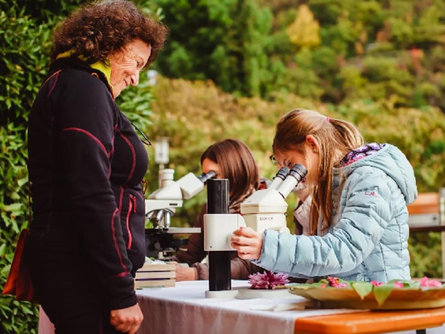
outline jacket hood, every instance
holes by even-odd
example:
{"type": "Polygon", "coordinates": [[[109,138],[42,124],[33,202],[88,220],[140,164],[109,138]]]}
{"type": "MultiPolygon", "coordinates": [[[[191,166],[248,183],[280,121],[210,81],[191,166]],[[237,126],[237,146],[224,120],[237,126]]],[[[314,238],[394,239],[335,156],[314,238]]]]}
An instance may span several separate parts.
{"type": "Polygon", "coordinates": [[[384,147],[377,152],[367,157],[361,159],[345,167],[344,170],[348,175],[354,169],[363,166],[369,166],[380,169],[383,171],[394,180],[404,195],[406,203],[408,204],[414,201],[417,197],[417,191],[416,182],[413,169],[406,157],[398,148],[390,144],[385,144],[384,147]]]}

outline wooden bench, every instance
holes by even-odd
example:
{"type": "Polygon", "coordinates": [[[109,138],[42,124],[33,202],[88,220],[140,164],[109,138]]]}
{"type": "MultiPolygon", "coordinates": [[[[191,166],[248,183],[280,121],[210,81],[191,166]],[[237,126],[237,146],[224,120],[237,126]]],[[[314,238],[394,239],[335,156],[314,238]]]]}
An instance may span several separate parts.
{"type": "MultiPolygon", "coordinates": [[[[439,192],[420,193],[415,201],[408,206],[410,232],[445,232],[445,188],[441,188],[439,192]]],[[[442,233],[441,241],[442,255],[442,267],[443,277],[445,277],[445,234],[442,233]]]]}
{"type": "Polygon", "coordinates": [[[444,209],[441,210],[441,204],[443,207],[444,203],[440,203],[444,198],[445,194],[435,193],[420,193],[415,201],[408,206],[410,231],[412,232],[445,231],[445,218],[441,217],[444,209]]]}

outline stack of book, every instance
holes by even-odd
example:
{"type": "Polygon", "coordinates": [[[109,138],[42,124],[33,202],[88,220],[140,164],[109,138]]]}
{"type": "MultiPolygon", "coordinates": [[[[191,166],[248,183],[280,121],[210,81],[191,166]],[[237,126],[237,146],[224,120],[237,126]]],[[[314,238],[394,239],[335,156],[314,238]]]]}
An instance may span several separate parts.
{"type": "Polygon", "coordinates": [[[175,263],[158,263],[146,262],[143,267],[139,269],[136,273],[135,282],[135,288],[138,289],[148,287],[174,287],[176,274],[175,273],[175,263]]]}

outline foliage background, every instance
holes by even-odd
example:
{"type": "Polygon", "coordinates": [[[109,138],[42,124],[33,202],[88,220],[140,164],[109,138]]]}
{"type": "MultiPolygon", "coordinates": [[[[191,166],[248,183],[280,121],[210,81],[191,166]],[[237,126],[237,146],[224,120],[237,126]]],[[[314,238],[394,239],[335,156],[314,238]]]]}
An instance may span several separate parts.
{"type": "MultiPolygon", "coordinates": [[[[168,44],[154,65],[160,74],[157,84],[151,87],[143,74],[140,86],[126,91],[117,101],[123,111],[153,140],[165,136],[170,140],[170,167],[175,168],[176,179],[189,172],[200,173],[199,158],[204,149],[213,142],[228,137],[238,138],[249,144],[258,162],[262,176],[271,178],[276,170],[268,161],[276,121],[285,112],[298,106],[318,110],[330,116],[349,119],[357,125],[368,141],[388,142],[399,146],[407,155],[415,169],[419,191],[436,191],[445,184],[445,0],[439,0],[192,0],[137,0],[138,5],[162,17],[171,30],[168,44]]],[[[28,223],[28,177],[26,167],[26,130],[28,113],[41,81],[47,71],[51,29],[64,17],[85,0],[0,0],[0,264],[0,287],[5,284],[18,234],[28,223]]],[[[418,233],[410,237],[413,276],[441,276],[440,233],[418,233]]],[[[7,296],[0,296],[0,333],[37,333],[37,307],[28,303],[20,303],[7,296]]],[[[185,203],[173,219],[174,224],[180,226],[191,224],[206,196],[202,193],[185,203]]],[[[151,162],[147,175],[151,192],[157,188],[157,167],[154,163],[154,150],[149,148],[151,162]]],[[[290,198],[289,203],[291,208],[296,198],[290,198]]]]}

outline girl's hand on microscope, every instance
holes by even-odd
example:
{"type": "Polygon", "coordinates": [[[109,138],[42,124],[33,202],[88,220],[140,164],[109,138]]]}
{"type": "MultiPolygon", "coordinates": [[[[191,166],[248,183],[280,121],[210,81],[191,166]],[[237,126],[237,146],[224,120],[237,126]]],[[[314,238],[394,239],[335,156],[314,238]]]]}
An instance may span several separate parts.
{"type": "Polygon", "coordinates": [[[231,240],[231,244],[234,249],[236,249],[240,258],[248,260],[257,259],[259,258],[261,253],[263,241],[263,235],[256,232],[252,229],[247,227],[241,227],[234,231],[231,240]]]}

